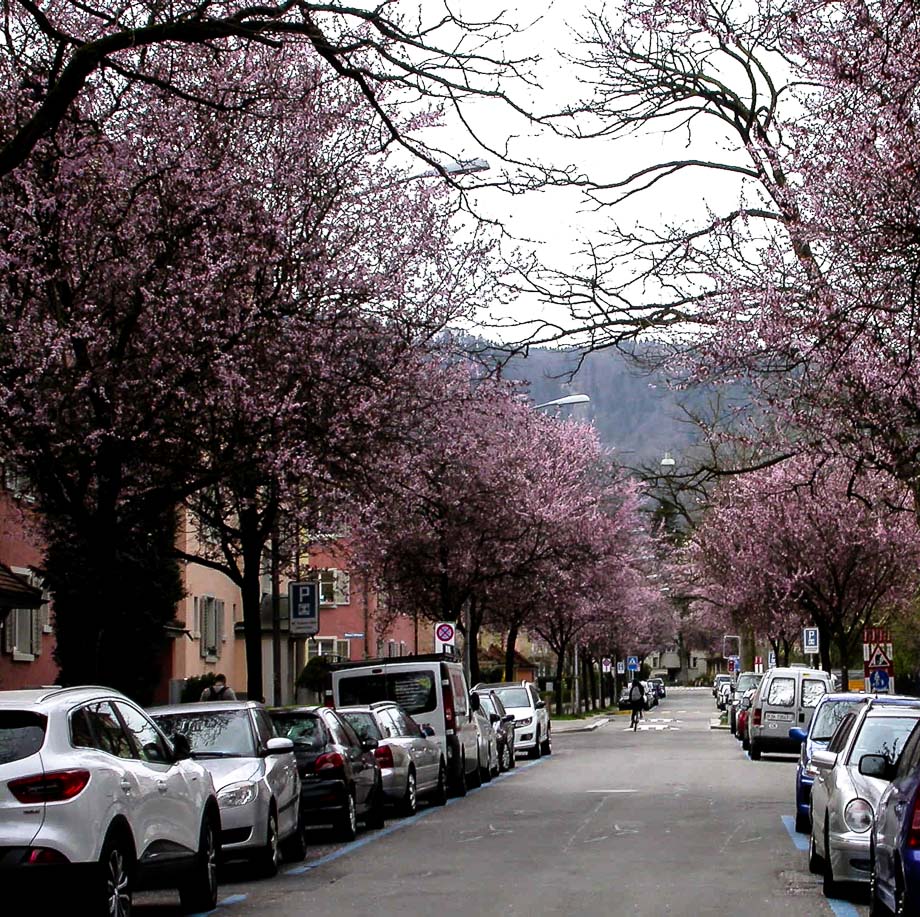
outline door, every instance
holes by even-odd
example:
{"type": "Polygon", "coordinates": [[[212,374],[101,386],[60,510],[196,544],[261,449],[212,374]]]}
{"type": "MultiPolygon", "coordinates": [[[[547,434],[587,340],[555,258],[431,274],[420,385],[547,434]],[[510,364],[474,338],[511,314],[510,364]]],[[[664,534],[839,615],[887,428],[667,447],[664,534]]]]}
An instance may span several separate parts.
{"type": "Polygon", "coordinates": [[[359,738],[352,728],[335,714],[330,711],[326,715],[326,723],[335,743],[341,747],[349,762],[355,785],[355,796],[357,807],[364,809],[369,805],[376,782],[376,761],[372,752],[365,752],[359,738]]]}
{"type": "MultiPolygon", "coordinates": [[[[277,810],[279,837],[284,838],[289,836],[297,829],[299,813],[299,778],[294,753],[290,753],[264,755],[265,778],[275,802],[277,810]]],[[[251,712],[255,726],[259,750],[264,751],[269,740],[277,736],[274,726],[266,711],[260,708],[254,708],[251,712]]]]}
{"type": "Polygon", "coordinates": [[[456,725],[456,729],[464,755],[466,773],[470,774],[474,773],[478,767],[479,758],[478,754],[479,738],[479,733],[469,701],[469,690],[461,667],[455,663],[447,666],[453,695],[456,725]]]}
{"type": "Polygon", "coordinates": [[[761,738],[766,741],[788,741],[788,730],[796,725],[796,679],[794,675],[788,676],[775,676],[770,682],[763,700],[761,728],[761,738]]]}
{"type": "Polygon", "coordinates": [[[422,736],[419,725],[407,714],[398,708],[392,708],[391,713],[398,729],[399,734],[408,750],[416,769],[417,785],[419,789],[428,789],[437,785],[440,760],[439,750],[434,743],[422,736]]]}
{"type": "Polygon", "coordinates": [[[133,747],[133,754],[127,765],[137,780],[139,810],[142,814],[145,841],[143,850],[138,850],[139,857],[155,841],[166,840],[190,851],[196,851],[200,840],[200,818],[203,813],[200,794],[194,791],[185,768],[172,760],[169,750],[158,729],[144,713],[132,705],[123,701],[116,701],[112,703],[118,713],[133,747]]]}

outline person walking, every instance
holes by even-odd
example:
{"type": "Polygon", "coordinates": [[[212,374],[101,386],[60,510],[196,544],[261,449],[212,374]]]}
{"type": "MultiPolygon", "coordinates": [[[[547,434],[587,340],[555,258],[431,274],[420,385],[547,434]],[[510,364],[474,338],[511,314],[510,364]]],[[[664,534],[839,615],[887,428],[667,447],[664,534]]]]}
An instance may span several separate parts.
{"type": "Polygon", "coordinates": [[[228,701],[237,699],[234,691],[227,685],[225,675],[221,674],[217,674],[212,685],[203,690],[200,699],[202,701],[228,701]]]}
{"type": "Polygon", "coordinates": [[[644,706],[645,694],[645,690],[637,671],[634,675],[634,679],[629,690],[629,699],[631,710],[631,719],[630,724],[634,731],[636,731],[639,719],[642,717],[642,711],[644,706]]]}

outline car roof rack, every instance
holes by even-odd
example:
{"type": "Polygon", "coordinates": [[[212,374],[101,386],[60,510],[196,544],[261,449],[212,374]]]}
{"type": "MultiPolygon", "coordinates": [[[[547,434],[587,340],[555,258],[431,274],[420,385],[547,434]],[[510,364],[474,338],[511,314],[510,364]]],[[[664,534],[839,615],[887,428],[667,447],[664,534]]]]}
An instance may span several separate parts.
{"type": "Polygon", "coordinates": [[[421,662],[461,662],[460,655],[455,653],[444,652],[440,653],[419,654],[400,656],[380,657],[334,663],[329,664],[329,671],[338,671],[359,668],[384,666],[389,664],[421,662]]]}

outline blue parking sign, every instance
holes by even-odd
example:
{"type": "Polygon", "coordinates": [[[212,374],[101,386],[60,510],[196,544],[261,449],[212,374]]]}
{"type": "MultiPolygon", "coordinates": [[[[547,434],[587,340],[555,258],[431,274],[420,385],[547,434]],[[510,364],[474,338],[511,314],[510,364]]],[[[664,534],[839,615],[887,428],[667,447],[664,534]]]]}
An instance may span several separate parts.
{"type": "Polygon", "coordinates": [[[290,582],[288,589],[290,634],[296,636],[314,636],[319,631],[319,605],[318,584],[314,582],[290,582]]]}
{"type": "Polygon", "coordinates": [[[627,656],[627,670],[632,672],[639,671],[639,664],[637,656],[627,656]]]}

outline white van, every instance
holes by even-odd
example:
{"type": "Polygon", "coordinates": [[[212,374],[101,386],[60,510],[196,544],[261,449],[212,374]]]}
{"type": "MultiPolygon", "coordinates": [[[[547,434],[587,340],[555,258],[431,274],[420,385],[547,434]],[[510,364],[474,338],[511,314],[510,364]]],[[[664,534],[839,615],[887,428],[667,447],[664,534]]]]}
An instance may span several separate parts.
{"type": "Polygon", "coordinates": [[[334,707],[361,706],[380,701],[394,701],[414,718],[424,730],[427,726],[440,741],[451,790],[457,795],[464,795],[468,786],[480,785],[479,739],[473,711],[479,706],[479,697],[470,693],[461,663],[455,656],[446,654],[426,654],[342,663],[330,665],[332,676],[332,699],[334,707]]]}
{"type": "Polygon", "coordinates": [[[831,674],[822,670],[796,666],[770,669],[764,676],[753,697],[748,723],[751,759],[758,760],[763,752],[779,752],[798,753],[801,744],[799,740],[790,737],[789,731],[795,727],[807,732],[816,705],[823,695],[834,690],[831,674]]]}

